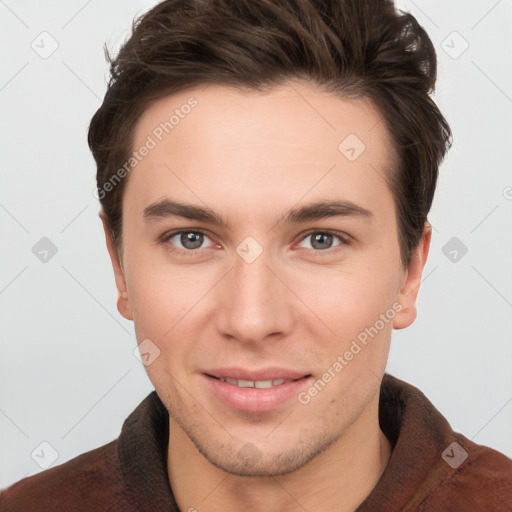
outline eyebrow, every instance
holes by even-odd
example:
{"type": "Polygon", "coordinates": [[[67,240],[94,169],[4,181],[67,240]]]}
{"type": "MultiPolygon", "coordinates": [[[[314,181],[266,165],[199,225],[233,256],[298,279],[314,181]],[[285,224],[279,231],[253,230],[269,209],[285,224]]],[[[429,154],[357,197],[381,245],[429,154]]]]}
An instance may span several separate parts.
{"type": "Polygon", "coordinates": [[[143,210],[143,218],[156,220],[171,217],[180,217],[226,227],[228,226],[219,215],[209,208],[190,204],[183,203],[168,199],[164,199],[150,205],[143,210]]]}
{"type": "MultiPolygon", "coordinates": [[[[277,223],[293,224],[333,217],[361,217],[370,220],[373,218],[372,212],[350,201],[327,200],[310,203],[299,207],[290,209],[277,223]]],[[[199,221],[218,226],[227,227],[227,223],[215,212],[209,208],[180,202],[169,199],[163,199],[152,204],[145,208],[143,212],[143,218],[149,220],[153,219],[156,220],[172,217],[179,217],[199,221]]]]}

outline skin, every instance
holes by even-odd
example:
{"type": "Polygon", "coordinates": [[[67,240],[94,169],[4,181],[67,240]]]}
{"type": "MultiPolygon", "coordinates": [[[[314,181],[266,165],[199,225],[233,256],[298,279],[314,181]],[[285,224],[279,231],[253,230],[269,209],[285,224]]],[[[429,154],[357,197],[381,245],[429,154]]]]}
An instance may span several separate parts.
{"type": "Polygon", "coordinates": [[[146,110],[135,127],[133,148],[140,148],[157,125],[193,96],[199,103],[130,173],[123,199],[123,245],[118,254],[103,222],[119,295],[118,308],[124,317],[134,321],[138,342],[149,338],[161,353],[145,370],[170,414],[168,474],[180,510],[235,511],[353,510],[372,492],[388,461],[392,447],[378,425],[378,392],[386,366],[392,330],[407,327],[415,320],[417,294],[432,235],[427,224],[408,268],[401,266],[395,206],[384,176],[392,170],[395,155],[389,134],[374,105],[368,99],[346,100],[323,92],[308,83],[291,82],[261,94],[217,86],[190,89],[157,101],[146,110]],[[234,410],[218,400],[205,383],[204,370],[228,366],[254,370],[274,365],[310,375],[299,391],[305,391],[331,367],[365,328],[374,324],[395,303],[401,310],[305,405],[294,396],[271,411],[257,413],[234,410]],[[343,215],[295,223],[276,222],[292,209],[320,200],[349,201],[369,211],[370,215],[343,215]],[[165,198],[209,208],[224,220],[225,226],[179,217],[144,218],[144,209],[165,198]],[[355,134],[367,147],[352,163],[337,148],[348,134],[355,134]],[[237,246],[250,235],[262,249],[261,255],[250,264],[237,253],[237,246]],[[206,232],[198,250],[170,232],[181,229],[206,232]],[[319,249],[311,232],[340,232],[319,249]]]}

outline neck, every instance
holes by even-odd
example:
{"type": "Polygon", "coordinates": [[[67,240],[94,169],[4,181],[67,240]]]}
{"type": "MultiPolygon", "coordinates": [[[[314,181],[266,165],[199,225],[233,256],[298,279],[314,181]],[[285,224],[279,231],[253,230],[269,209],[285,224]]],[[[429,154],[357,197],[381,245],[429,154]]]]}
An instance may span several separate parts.
{"type": "Polygon", "coordinates": [[[215,467],[203,457],[182,429],[171,418],[170,423],[169,454],[167,463],[169,478],[175,499],[181,511],[221,512],[243,510],[250,512],[264,510],[270,512],[322,511],[353,512],[365,499],[376,485],[388,462],[391,452],[391,445],[378,426],[378,400],[374,400],[358,419],[338,440],[304,466],[288,474],[275,476],[251,477],[231,475],[215,467]]]}

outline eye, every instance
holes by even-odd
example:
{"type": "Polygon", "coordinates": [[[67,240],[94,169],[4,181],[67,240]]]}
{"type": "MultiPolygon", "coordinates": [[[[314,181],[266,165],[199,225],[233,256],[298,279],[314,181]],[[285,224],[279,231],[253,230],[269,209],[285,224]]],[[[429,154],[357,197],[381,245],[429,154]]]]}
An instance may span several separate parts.
{"type": "Polygon", "coordinates": [[[304,237],[299,246],[317,251],[325,251],[333,248],[340,245],[347,243],[346,237],[341,234],[337,234],[326,231],[316,231],[310,233],[304,237]],[[335,243],[337,239],[338,243],[335,243]]]}
{"type": "Polygon", "coordinates": [[[209,238],[206,234],[201,231],[193,230],[187,230],[183,231],[175,232],[166,236],[164,239],[179,250],[187,252],[192,252],[198,249],[217,246],[209,238]],[[202,247],[206,240],[210,240],[210,246],[202,247]]]}

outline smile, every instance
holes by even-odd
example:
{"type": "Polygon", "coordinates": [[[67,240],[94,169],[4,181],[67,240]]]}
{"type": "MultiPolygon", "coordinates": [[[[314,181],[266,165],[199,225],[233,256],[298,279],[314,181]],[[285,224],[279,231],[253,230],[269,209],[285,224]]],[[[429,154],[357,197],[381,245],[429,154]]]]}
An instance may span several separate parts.
{"type": "Polygon", "coordinates": [[[312,375],[280,368],[271,368],[253,371],[236,368],[225,368],[223,369],[208,370],[202,373],[207,394],[220,405],[229,409],[250,413],[263,413],[294,405],[294,399],[313,379],[312,375]]]}
{"type": "Polygon", "coordinates": [[[272,380],[263,380],[255,381],[238,379],[226,378],[222,377],[218,380],[243,388],[256,388],[260,389],[271,388],[271,387],[281,385],[287,382],[291,382],[291,380],[282,379],[272,380]]]}

